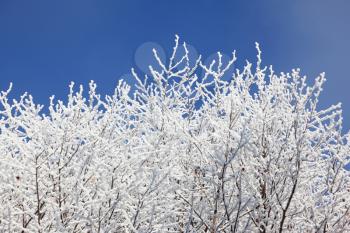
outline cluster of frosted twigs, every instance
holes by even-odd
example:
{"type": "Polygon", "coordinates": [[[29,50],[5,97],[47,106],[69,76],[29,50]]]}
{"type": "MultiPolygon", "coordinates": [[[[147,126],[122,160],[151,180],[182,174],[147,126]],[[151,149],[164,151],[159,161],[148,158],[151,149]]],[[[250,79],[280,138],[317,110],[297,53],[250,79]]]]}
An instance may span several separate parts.
{"type": "Polygon", "coordinates": [[[32,97],[26,94],[16,101],[9,101],[9,90],[0,93],[0,232],[98,232],[103,233],[150,232],[350,232],[350,213],[349,172],[344,167],[349,158],[349,136],[342,134],[342,121],[340,104],[321,111],[317,105],[324,80],[323,74],[310,86],[296,69],[289,73],[275,74],[272,68],[261,67],[260,51],[258,47],[258,60],[256,64],[247,63],[242,70],[233,70],[232,66],[236,58],[234,52],[229,63],[223,61],[221,53],[210,65],[204,65],[200,57],[195,61],[190,62],[188,48],[177,39],[170,60],[163,62],[154,50],[160,69],[150,68],[151,75],[142,78],[132,71],[138,84],[135,91],[130,92],[130,87],[122,81],[118,84],[113,95],[104,97],[97,94],[95,82],[91,82],[87,93],[72,84],[66,101],[56,101],[52,96],[50,106],[43,110],[43,106],[35,104],[32,97]],[[223,78],[230,71],[231,79],[223,78]]]}

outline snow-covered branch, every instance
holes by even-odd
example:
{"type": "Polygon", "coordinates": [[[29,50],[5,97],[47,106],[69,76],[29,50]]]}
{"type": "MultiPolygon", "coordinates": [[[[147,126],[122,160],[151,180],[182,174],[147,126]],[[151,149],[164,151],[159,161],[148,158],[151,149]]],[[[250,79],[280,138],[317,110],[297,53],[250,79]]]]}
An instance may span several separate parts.
{"type": "Polygon", "coordinates": [[[325,79],[323,74],[310,86],[297,68],[290,73],[275,74],[272,67],[263,67],[260,47],[256,44],[258,54],[255,69],[249,61],[242,70],[237,69],[231,74],[232,80],[224,79],[237,58],[235,52],[225,64],[221,52],[210,65],[205,65],[200,56],[192,63],[186,43],[181,43],[177,36],[169,62],[162,61],[154,49],[154,54],[160,68],[150,67],[150,76],[143,77],[132,70],[137,83],[136,91],[130,92],[130,87],[123,81],[119,82],[113,95],[102,98],[97,92],[97,85],[92,81],[87,91],[71,82],[66,102],[51,97],[49,107],[42,114],[43,106],[35,103],[32,96],[25,94],[18,100],[11,101],[7,98],[11,89],[0,92],[0,232],[262,232],[350,232],[350,197],[349,172],[343,168],[349,161],[349,134],[342,134],[342,120],[340,103],[320,111],[318,101],[325,79]],[[181,46],[185,53],[179,57],[177,53],[181,46]]]}

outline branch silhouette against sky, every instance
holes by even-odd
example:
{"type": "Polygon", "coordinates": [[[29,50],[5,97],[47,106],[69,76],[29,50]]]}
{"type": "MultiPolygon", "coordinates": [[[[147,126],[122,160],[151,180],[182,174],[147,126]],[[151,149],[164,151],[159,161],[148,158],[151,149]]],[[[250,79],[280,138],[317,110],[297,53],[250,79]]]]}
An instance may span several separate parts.
{"type": "MultiPolygon", "coordinates": [[[[176,1],[115,1],[69,0],[55,1],[35,0],[31,1],[1,0],[0,8],[0,90],[6,90],[11,80],[14,84],[12,96],[17,97],[26,91],[31,93],[38,102],[48,105],[48,99],[52,94],[65,99],[67,87],[72,80],[87,85],[91,79],[99,83],[99,89],[102,94],[111,94],[114,86],[121,77],[130,77],[130,67],[143,68],[144,64],[153,63],[150,49],[141,50],[145,44],[154,45],[163,50],[165,58],[170,56],[173,37],[177,33],[205,58],[209,58],[219,50],[228,56],[235,48],[243,59],[238,61],[242,66],[245,58],[252,60],[255,56],[254,43],[259,42],[264,54],[264,63],[274,65],[276,72],[285,71],[300,67],[302,73],[309,77],[310,83],[320,72],[325,72],[327,80],[325,84],[326,94],[320,97],[320,105],[325,108],[336,102],[342,102],[344,107],[344,119],[350,119],[350,99],[348,70],[350,49],[350,29],[348,25],[350,21],[350,2],[346,0],[326,1],[313,0],[307,1],[300,0],[286,1],[269,0],[265,1],[215,1],[211,0],[195,1],[180,0],[176,1]],[[145,62],[140,65],[139,58],[145,62]]],[[[344,121],[344,129],[350,129],[349,121],[344,121]]]]}

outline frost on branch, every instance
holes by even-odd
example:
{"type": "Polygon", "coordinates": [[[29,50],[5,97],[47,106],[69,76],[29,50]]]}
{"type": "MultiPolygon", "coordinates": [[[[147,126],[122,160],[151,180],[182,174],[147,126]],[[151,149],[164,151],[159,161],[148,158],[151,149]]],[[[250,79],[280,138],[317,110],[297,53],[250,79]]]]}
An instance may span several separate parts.
{"type": "Polygon", "coordinates": [[[27,94],[12,102],[8,99],[9,90],[0,92],[0,232],[349,232],[350,211],[349,172],[343,168],[349,159],[349,135],[342,135],[341,105],[335,105],[323,110],[318,109],[318,99],[325,79],[323,73],[316,79],[314,85],[309,85],[298,69],[288,73],[275,74],[272,67],[262,67],[260,50],[257,43],[258,57],[256,65],[247,62],[242,70],[236,70],[229,81],[223,78],[236,60],[235,52],[228,63],[224,63],[220,52],[209,65],[203,64],[201,57],[192,62],[185,43],[181,44],[176,36],[174,50],[168,62],[164,63],[154,50],[160,69],[150,68],[150,76],[142,77],[132,71],[138,84],[135,92],[130,94],[130,88],[123,81],[119,82],[113,95],[102,98],[96,91],[96,83],[90,82],[88,93],[71,83],[67,101],[56,100],[52,96],[46,115],[41,113],[43,106],[35,104],[32,97],[27,94]],[[181,45],[185,53],[178,59],[177,53],[181,45]]]}

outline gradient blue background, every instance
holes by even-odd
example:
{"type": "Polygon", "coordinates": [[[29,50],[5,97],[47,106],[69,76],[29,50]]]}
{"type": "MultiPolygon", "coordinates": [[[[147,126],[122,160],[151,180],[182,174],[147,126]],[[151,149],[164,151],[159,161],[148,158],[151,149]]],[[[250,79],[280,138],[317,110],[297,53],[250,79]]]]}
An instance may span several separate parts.
{"type": "Polygon", "coordinates": [[[350,93],[349,89],[350,49],[350,0],[291,0],[287,1],[275,0],[262,1],[194,0],[169,1],[163,0],[142,1],[130,0],[121,1],[65,0],[54,1],[48,0],[0,0],[0,90],[6,89],[11,81],[15,84],[12,97],[17,97],[26,90],[33,95],[36,102],[46,104],[50,95],[54,94],[59,98],[66,98],[68,82],[72,81],[86,85],[92,78],[98,83],[100,92],[104,94],[112,93],[117,80],[129,73],[131,67],[139,67],[142,71],[142,59],[147,62],[148,56],[143,48],[152,42],[163,51],[163,56],[168,56],[172,47],[175,33],[179,34],[181,38],[192,45],[197,52],[208,58],[219,49],[227,54],[236,49],[241,62],[247,59],[254,61],[256,53],[254,45],[255,41],[259,42],[263,51],[263,61],[265,65],[273,64],[277,71],[289,71],[293,68],[301,67],[303,74],[307,75],[311,81],[321,72],[326,71],[327,81],[321,100],[321,108],[337,102],[343,102],[345,130],[350,128],[350,93]]]}

